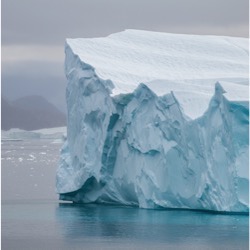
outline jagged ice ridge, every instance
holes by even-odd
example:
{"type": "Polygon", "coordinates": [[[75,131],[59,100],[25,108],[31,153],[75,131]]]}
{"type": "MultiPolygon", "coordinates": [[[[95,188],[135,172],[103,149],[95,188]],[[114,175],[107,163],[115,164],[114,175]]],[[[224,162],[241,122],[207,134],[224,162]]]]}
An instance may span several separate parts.
{"type": "Polygon", "coordinates": [[[56,186],[62,200],[87,203],[93,202],[130,205],[146,208],[183,208],[238,212],[247,212],[249,208],[248,193],[249,178],[248,173],[249,150],[248,131],[249,116],[248,91],[248,39],[243,38],[170,34],[135,30],[128,30],[102,38],[82,39],[67,39],[65,47],[66,56],[65,63],[65,70],[68,81],[66,96],[67,100],[68,116],[67,138],[61,151],[60,163],[58,168],[56,186]]]}

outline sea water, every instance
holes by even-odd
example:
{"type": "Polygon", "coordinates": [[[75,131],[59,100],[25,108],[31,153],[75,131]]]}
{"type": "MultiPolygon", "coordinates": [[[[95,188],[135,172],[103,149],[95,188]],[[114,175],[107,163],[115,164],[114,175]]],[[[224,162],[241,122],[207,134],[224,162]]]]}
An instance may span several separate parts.
{"type": "Polygon", "coordinates": [[[60,202],[55,192],[55,176],[61,143],[56,143],[52,140],[26,140],[22,141],[2,141],[2,249],[89,249],[195,249],[248,249],[249,237],[249,215],[211,213],[199,211],[179,210],[149,210],[130,207],[92,204],[86,205],[60,202]]]}

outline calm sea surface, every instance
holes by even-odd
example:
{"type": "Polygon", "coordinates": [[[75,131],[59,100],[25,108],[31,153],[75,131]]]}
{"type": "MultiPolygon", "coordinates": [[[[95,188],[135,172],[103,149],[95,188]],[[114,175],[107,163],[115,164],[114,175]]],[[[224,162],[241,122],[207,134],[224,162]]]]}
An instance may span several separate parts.
{"type": "Polygon", "coordinates": [[[77,205],[69,203],[60,203],[55,192],[55,173],[59,156],[60,143],[55,143],[51,140],[27,140],[23,141],[14,141],[2,142],[2,216],[1,220],[2,226],[2,249],[33,249],[152,249],[236,249],[248,249],[249,238],[249,217],[245,215],[238,215],[216,214],[196,211],[172,210],[148,210],[129,207],[96,205],[77,205]]]}

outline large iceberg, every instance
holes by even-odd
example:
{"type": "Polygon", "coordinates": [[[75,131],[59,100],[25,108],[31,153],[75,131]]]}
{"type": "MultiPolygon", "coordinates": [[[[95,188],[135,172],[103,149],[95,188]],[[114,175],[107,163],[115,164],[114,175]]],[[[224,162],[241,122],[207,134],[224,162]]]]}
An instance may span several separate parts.
{"type": "Polygon", "coordinates": [[[249,177],[248,172],[249,154],[248,125],[249,121],[248,84],[248,39],[244,38],[171,34],[134,30],[128,30],[102,38],[80,39],[67,39],[65,49],[66,55],[65,70],[68,81],[66,94],[68,113],[67,139],[62,149],[56,184],[60,199],[83,203],[103,203],[133,205],[145,208],[183,208],[238,212],[247,212],[249,208],[248,193],[249,177]]]}

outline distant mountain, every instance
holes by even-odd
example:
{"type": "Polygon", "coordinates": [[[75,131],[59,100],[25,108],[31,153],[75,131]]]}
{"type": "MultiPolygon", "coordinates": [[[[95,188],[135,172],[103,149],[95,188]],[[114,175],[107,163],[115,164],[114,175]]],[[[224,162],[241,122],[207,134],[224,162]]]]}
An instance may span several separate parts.
{"type": "Polygon", "coordinates": [[[9,102],[6,98],[2,97],[1,100],[1,117],[2,125],[1,130],[8,130],[12,128],[18,128],[26,130],[34,130],[38,129],[65,126],[66,124],[66,116],[60,111],[52,104],[50,103],[44,98],[40,96],[29,96],[20,98],[13,102],[9,102]]]}

